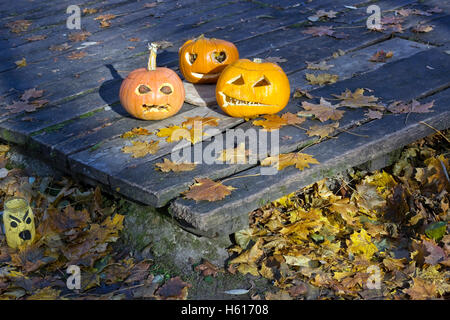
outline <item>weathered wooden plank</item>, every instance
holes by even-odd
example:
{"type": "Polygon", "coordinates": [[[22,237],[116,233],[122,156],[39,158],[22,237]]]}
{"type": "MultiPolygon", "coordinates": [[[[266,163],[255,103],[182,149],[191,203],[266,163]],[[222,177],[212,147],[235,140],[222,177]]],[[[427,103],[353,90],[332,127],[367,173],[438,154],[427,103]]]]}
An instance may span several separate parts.
{"type": "MultiPolygon", "coordinates": [[[[374,90],[374,94],[386,103],[393,99],[400,99],[407,100],[421,96],[435,89],[449,85],[450,81],[443,75],[448,71],[450,58],[435,49],[419,53],[414,56],[388,64],[375,71],[310,92],[317,97],[330,97],[331,93],[339,94],[347,89],[368,88],[374,90]],[[427,68],[420,68],[410,69],[415,66],[424,65],[431,63],[436,67],[445,69],[435,73],[429,72],[427,68]],[[408,78],[418,79],[412,83],[405,81],[403,71],[410,70],[408,78]]],[[[189,185],[193,183],[195,177],[209,177],[215,179],[222,178],[250,167],[252,165],[199,165],[192,172],[172,173],[162,173],[154,170],[155,164],[162,159],[150,161],[134,168],[129,168],[110,178],[111,188],[120,188],[121,192],[142,202],[156,206],[163,206],[177,194],[187,189],[189,185]],[[158,180],[158,184],[153,183],[158,180]]],[[[317,139],[306,136],[304,131],[292,126],[280,128],[279,137],[293,137],[287,140],[280,140],[280,152],[291,152],[311,143],[317,139]]],[[[347,110],[344,117],[340,121],[340,129],[346,129],[367,121],[362,110],[347,110]]],[[[290,111],[294,113],[299,110],[296,101],[292,101],[282,112],[290,111]]],[[[244,132],[253,127],[250,121],[234,128],[240,128],[244,132]]],[[[306,128],[318,122],[308,120],[301,126],[306,128]]],[[[262,159],[266,156],[262,150],[262,159]]],[[[207,144],[202,147],[207,149],[207,144]]]]}
{"type": "Polygon", "coordinates": [[[185,101],[190,104],[197,106],[210,106],[216,104],[215,89],[215,84],[196,84],[190,83],[186,81],[182,81],[185,89],[185,101]]]}
{"type": "Polygon", "coordinates": [[[400,37],[410,40],[428,44],[433,45],[442,46],[448,44],[450,41],[450,14],[445,16],[441,17],[427,21],[424,24],[433,26],[433,31],[426,33],[421,33],[413,32],[409,30],[403,34],[400,35],[400,37]]]}
{"type": "Polygon", "coordinates": [[[427,98],[424,103],[435,99],[434,112],[422,114],[410,114],[406,122],[407,115],[396,115],[373,121],[350,131],[358,136],[347,133],[341,133],[337,139],[331,139],[308,148],[307,153],[315,157],[320,163],[304,170],[300,171],[293,167],[289,167],[271,176],[258,176],[260,168],[253,168],[232,177],[244,176],[242,178],[230,180],[224,184],[237,188],[223,200],[215,202],[208,202],[204,201],[196,202],[180,198],[173,202],[170,209],[172,215],[187,222],[204,234],[215,236],[230,234],[240,229],[248,227],[248,213],[257,208],[284,195],[306,186],[325,177],[330,177],[349,168],[362,164],[435,132],[419,121],[423,121],[439,130],[450,127],[450,109],[448,103],[450,96],[450,89],[443,92],[427,98]],[[367,139],[361,136],[370,136],[367,139]]]}
{"type": "MultiPolygon", "coordinates": [[[[144,136],[138,141],[159,141],[159,149],[155,154],[147,156],[143,158],[132,158],[130,154],[125,154],[120,150],[127,145],[131,145],[130,141],[120,138],[105,142],[96,150],[86,150],[69,156],[70,171],[81,173],[89,176],[105,184],[109,184],[109,176],[113,175],[127,167],[131,168],[138,165],[143,162],[158,158],[171,152],[175,146],[181,148],[191,144],[184,140],[178,143],[168,143],[164,137],[158,137],[154,135],[144,136]]],[[[181,127],[181,123],[188,117],[200,116],[203,117],[216,117],[220,119],[218,129],[222,131],[236,124],[236,120],[225,115],[217,108],[196,107],[191,110],[167,119],[159,121],[152,121],[143,127],[152,132],[164,127],[172,125],[176,125],[181,127]]],[[[243,119],[238,119],[238,121],[243,121],[243,119]]]]}

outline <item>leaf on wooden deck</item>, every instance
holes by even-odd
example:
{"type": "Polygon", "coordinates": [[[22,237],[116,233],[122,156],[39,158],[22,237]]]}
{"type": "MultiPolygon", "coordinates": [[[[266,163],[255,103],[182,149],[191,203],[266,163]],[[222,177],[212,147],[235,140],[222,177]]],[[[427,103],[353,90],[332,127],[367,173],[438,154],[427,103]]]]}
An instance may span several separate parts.
{"type": "Polygon", "coordinates": [[[157,169],[163,172],[170,172],[170,171],[174,172],[178,172],[191,171],[196,167],[196,163],[176,163],[164,157],[163,162],[162,162],[155,165],[157,169]]]}
{"type": "Polygon", "coordinates": [[[121,138],[125,139],[129,139],[134,138],[138,136],[147,136],[153,134],[147,130],[147,129],[139,127],[135,128],[134,128],[131,130],[126,132],[121,135],[121,138]]]}
{"type": "Polygon", "coordinates": [[[187,119],[182,123],[182,127],[193,127],[195,123],[196,123],[198,127],[205,126],[214,126],[214,127],[218,126],[218,121],[220,121],[220,119],[216,117],[207,117],[196,116],[192,117],[184,117],[187,119]]]}
{"type": "Polygon", "coordinates": [[[158,49],[163,50],[169,47],[172,47],[173,45],[173,43],[169,41],[164,40],[160,40],[160,41],[153,42],[157,45],[158,49]]]}
{"type": "Polygon", "coordinates": [[[308,16],[308,20],[315,22],[321,19],[321,18],[330,19],[335,18],[337,13],[336,11],[332,10],[328,11],[321,9],[320,9],[313,15],[309,17],[308,16]]]}
{"type": "Polygon", "coordinates": [[[309,128],[306,133],[309,137],[315,136],[319,136],[320,138],[324,138],[329,136],[332,133],[339,127],[339,123],[335,121],[335,123],[324,125],[314,125],[309,128]]]}
{"type": "Polygon", "coordinates": [[[334,31],[332,27],[330,26],[321,26],[319,27],[310,27],[302,32],[302,33],[307,34],[309,34],[315,37],[328,36],[332,36],[334,33],[334,31]]]}
{"type": "Polygon", "coordinates": [[[365,113],[365,116],[369,119],[381,119],[383,115],[383,113],[377,110],[369,109],[371,110],[367,110],[369,111],[365,113]]]}
{"type": "Polygon", "coordinates": [[[320,104],[314,104],[304,101],[302,103],[302,107],[307,111],[301,111],[296,114],[302,116],[313,116],[318,119],[322,122],[329,120],[334,120],[336,121],[342,118],[345,111],[336,109],[340,107],[339,105],[333,105],[329,102],[322,98],[320,100],[320,104]]]}
{"type": "Polygon", "coordinates": [[[313,70],[317,70],[326,71],[335,66],[333,65],[328,65],[326,61],[322,61],[319,63],[314,63],[306,61],[307,65],[307,69],[313,70]]]}
{"type": "Polygon", "coordinates": [[[23,58],[20,60],[15,61],[16,66],[19,68],[25,67],[27,65],[26,58],[23,58]]]}
{"type": "Polygon", "coordinates": [[[313,156],[303,153],[297,152],[299,153],[292,153],[282,154],[275,156],[268,157],[261,161],[261,166],[276,166],[279,171],[289,166],[295,165],[296,168],[302,171],[306,168],[309,168],[309,164],[320,164],[313,156]]]}
{"type": "Polygon", "coordinates": [[[426,33],[430,32],[434,30],[434,26],[432,25],[419,24],[421,23],[418,24],[410,30],[415,33],[426,33]]]}
{"type": "Polygon", "coordinates": [[[224,185],[220,182],[215,182],[207,178],[196,178],[196,183],[190,186],[188,190],[183,193],[186,198],[198,201],[204,200],[209,201],[216,201],[221,200],[232,193],[230,192],[236,188],[224,185]]]}
{"type": "Polygon", "coordinates": [[[17,20],[7,23],[6,25],[10,30],[11,32],[16,33],[21,33],[27,31],[29,27],[32,23],[32,21],[28,20],[17,20]]]}
{"type": "Polygon", "coordinates": [[[47,35],[37,35],[33,36],[26,38],[26,40],[31,42],[35,41],[39,41],[43,40],[47,38],[47,35]]]}
{"type": "Polygon", "coordinates": [[[87,15],[94,14],[98,12],[98,9],[94,8],[84,8],[83,10],[83,14],[87,15]]]}
{"type": "Polygon", "coordinates": [[[245,149],[245,145],[244,143],[240,143],[237,148],[226,149],[221,152],[217,158],[219,160],[222,162],[230,164],[244,164],[248,162],[248,157],[251,153],[251,151],[245,149]]]}
{"type": "Polygon", "coordinates": [[[426,113],[433,112],[433,110],[429,110],[434,106],[434,100],[428,103],[422,104],[416,100],[412,100],[410,103],[406,103],[402,101],[396,101],[392,103],[387,107],[388,111],[389,111],[396,114],[401,113],[426,113]]]}
{"type": "Polygon", "coordinates": [[[357,88],[353,93],[348,89],[340,95],[333,94],[333,96],[342,101],[338,105],[341,107],[359,108],[363,107],[367,107],[372,108],[378,110],[383,110],[386,108],[378,102],[378,98],[374,96],[365,96],[364,94],[365,90],[361,88],[357,88]]]}
{"type": "Polygon", "coordinates": [[[339,77],[338,75],[326,73],[316,75],[307,73],[304,75],[311,85],[319,85],[332,84],[338,81],[339,77]]]}
{"type": "Polygon", "coordinates": [[[131,153],[133,158],[138,158],[143,157],[149,154],[155,154],[159,149],[159,141],[153,141],[149,142],[141,141],[132,141],[132,145],[123,147],[122,150],[123,153],[131,153]]]}
{"type": "Polygon", "coordinates": [[[286,125],[297,125],[302,123],[307,119],[298,117],[297,115],[290,112],[285,112],[287,113],[282,114],[281,119],[283,119],[286,123],[286,125]]]}
{"type": "Polygon", "coordinates": [[[109,21],[116,18],[116,15],[112,14],[103,14],[105,15],[101,15],[93,19],[95,20],[99,20],[100,22],[100,27],[103,28],[107,28],[111,26],[111,24],[109,21]]]}
{"type": "Polygon", "coordinates": [[[270,115],[264,115],[265,120],[257,120],[253,121],[253,124],[258,126],[262,126],[264,129],[268,131],[277,130],[282,127],[286,125],[291,125],[300,124],[306,120],[301,118],[300,118],[296,115],[289,112],[287,112],[280,117],[280,116],[272,114],[270,115]]]}
{"type": "Polygon", "coordinates": [[[28,101],[31,99],[35,98],[39,98],[43,96],[44,90],[37,90],[36,88],[32,88],[27,90],[21,95],[20,99],[24,101],[28,101]]]}
{"type": "Polygon", "coordinates": [[[300,88],[296,88],[293,94],[293,98],[299,98],[306,97],[307,99],[311,99],[314,97],[306,90],[304,90],[300,88]]]}
{"type": "Polygon", "coordinates": [[[383,63],[394,56],[394,54],[392,51],[386,52],[383,50],[378,50],[369,60],[369,61],[374,62],[381,62],[383,63]]]}
{"type": "Polygon", "coordinates": [[[80,42],[86,40],[91,34],[91,33],[87,31],[83,31],[81,32],[71,33],[68,37],[70,41],[75,42],[80,42]]]}
{"type": "Polygon", "coordinates": [[[167,137],[166,140],[169,143],[178,141],[184,139],[194,144],[202,140],[202,137],[206,135],[203,131],[195,127],[189,129],[177,126],[178,125],[174,125],[166,128],[161,128],[156,135],[159,137],[167,137]]]}
{"type": "Polygon", "coordinates": [[[64,51],[70,49],[72,46],[67,43],[64,43],[60,45],[53,45],[49,47],[49,50],[54,51],[64,51]]]}
{"type": "Polygon", "coordinates": [[[76,60],[84,58],[86,56],[86,52],[82,51],[77,51],[79,52],[74,52],[67,56],[67,59],[72,60],[76,60]]]}

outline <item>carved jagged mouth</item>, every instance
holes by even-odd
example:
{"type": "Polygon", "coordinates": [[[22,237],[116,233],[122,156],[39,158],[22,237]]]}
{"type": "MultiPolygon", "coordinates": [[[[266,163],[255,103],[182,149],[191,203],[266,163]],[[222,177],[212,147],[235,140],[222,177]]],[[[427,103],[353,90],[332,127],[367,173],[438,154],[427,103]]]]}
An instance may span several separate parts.
{"type": "Polygon", "coordinates": [[[170,106],[169,104],[163,105],[149,105],[143,104],[142,106],[144,110],[144,113],[153,112],[169,112],[170,106]]]}
{"type": "Polygon", "coordinates": [[[219,73],[215,73],[209,74],[199,73],[191,72],[191,75],[199,79],[210,79],[218,77],[221,74],[219,73]]]}
{"type": "Polygon", "coordinates": [[[269,105],[256,102],[246,101],[231,97],[221,92],[218,93],[223,97],[223,101],[224,101],[223,107],[226,107],[231,105],[236,106],[253,106],[257,107],[266,106],[272,106],[274,105],[269,105]]]}

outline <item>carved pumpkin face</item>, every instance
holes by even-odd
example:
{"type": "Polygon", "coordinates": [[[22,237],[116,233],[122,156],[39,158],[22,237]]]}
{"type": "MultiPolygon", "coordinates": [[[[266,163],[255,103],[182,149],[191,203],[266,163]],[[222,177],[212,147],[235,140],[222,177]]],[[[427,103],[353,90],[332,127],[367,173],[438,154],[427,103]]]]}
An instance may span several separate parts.
{"type": "Polygon", "coordinates": [[[3,219],[7,242],[8,246],[15,249],[24,247],[32,243],[35,237],[35,232],[34,215],[26,200],[19,198],[13,198],[5,203],[5,208],[3,216],[3,219]]]}
{"type": "Polygon", "coordinates": [[[185,90],[181,80],[173,70],[167,68],[161,67],[156,68],[156,52],[151,54],[149,66],[147,69],[143,68],[132,71],[122,83],[119,94],[121,103],[128,113],[139,119],[148,120],[159,120],[167,118],[177,113],[181,108],[183,104],[185,96],[185,90]]]}
{"type": "Polygon", "coordinates": [[[226,114],[235,117],[249,117],[264,114],[273,114],[279,112],[287,105],[290,95],[290,90],[289,81],[285,73],[277,64],[267,62],[263,63],[260,59],[255,59],[253,62],[247,59],[240,59],[224,69],[216,85],[216,98],[219,105],[226,114]]]}
{"type": "Polygon", "coordinates": [[[209,39],[201,36],[198,38],[193,40],[189,40],[179,49],[179,62],[180,70],[186,80],[192,83],[215,83],[218,79],[222,70],[231,63],[239,59],[239,54],[237,49],[233,43],[224,40],[216,39],[209,39]]]}

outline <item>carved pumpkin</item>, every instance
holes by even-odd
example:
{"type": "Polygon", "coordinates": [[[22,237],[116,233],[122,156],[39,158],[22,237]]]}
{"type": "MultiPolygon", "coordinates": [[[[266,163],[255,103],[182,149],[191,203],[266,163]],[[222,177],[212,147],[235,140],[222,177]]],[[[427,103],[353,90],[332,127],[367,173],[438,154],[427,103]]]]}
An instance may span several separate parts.
{"type": "Polygon", "coordinates": [[[213,38],[209,39],[202,35],[195,39],[186,41],[179,51],[179,62],[180,70],[186,80],[192,83],[213,83],[217,82],[221,72],[227,65],[239,59],[239,54],[237,49],[233,43],[223,40],[213,38]]]}
{"type": "Polygon", "coordinates": [[[24,198],[14,198],[4,203],[4,209],[3,220],[7,243],[9,247],[16,249],[21,249],[32,243],[35,237],[35,232],[34,215],[32,210],[24,198]]]}
{"type": "Polygon", "coordinates": [[[253,62],[247,59],[240,59],[224,69],[216,85],[216,98],[219,105],[226,114],[235,117],[250,117],[262,114],[273,114],[279,112],[287,105],[290,95],[290,88],[289,81],[285,73],[276,63],[264,62],[260,59],[254,59],[253,62]]]}
{"type": "Polygon", "coordinates": [[[150,51],[150,56],[147,69],[142,68],[132,71],[122,83],[121,86],[119,96],[122,105],[128,113],[137,118],[145,120],[159,120],[167,118],[177,113],[181,108],[183,104],[185,96],[185,90],[182,81],[173,70],[163,67],[156,67],[157,45],[152,43],[149,47],[150,51]]]}

